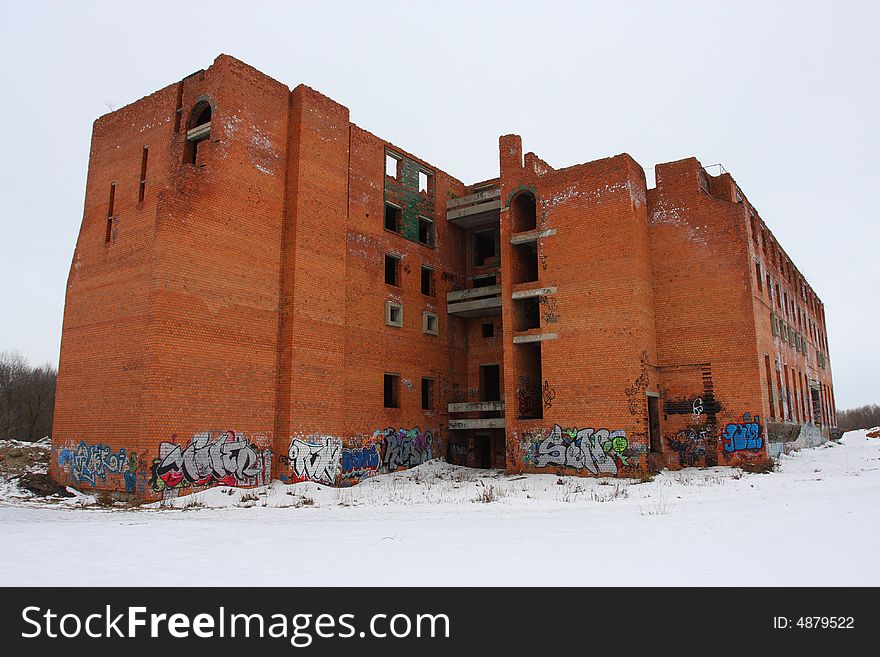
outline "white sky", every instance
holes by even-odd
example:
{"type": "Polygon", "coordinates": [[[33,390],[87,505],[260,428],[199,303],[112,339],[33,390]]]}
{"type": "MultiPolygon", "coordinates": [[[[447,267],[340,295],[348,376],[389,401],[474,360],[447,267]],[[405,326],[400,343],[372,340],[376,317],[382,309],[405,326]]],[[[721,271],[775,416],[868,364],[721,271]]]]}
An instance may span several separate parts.
{"type": "Polygon", "coordinates": [[[876,195],[880,186],[878,2],[631,2],[620,8],[607,2],[302,2],[36,2],[3,2],[0,8],[1,124],[5,127],[0,165],[4,209],[0,217],[0,350],[17,349],[31,361],[57,364],[66,280],[82,215],[92,120],[209,65],[221,51],[233,55],[292,87],[303,81],[350,108],[352,121],[469,183],[498,175],[497,136],[513,132],[523,135],[524,146],[558,168],[628,151],[644,168],[652,185],[654,164],[694,155],[705,165],[723,163],[825,303],[838,408],[880,402],[878,346],[880,267],[876,195]]]}

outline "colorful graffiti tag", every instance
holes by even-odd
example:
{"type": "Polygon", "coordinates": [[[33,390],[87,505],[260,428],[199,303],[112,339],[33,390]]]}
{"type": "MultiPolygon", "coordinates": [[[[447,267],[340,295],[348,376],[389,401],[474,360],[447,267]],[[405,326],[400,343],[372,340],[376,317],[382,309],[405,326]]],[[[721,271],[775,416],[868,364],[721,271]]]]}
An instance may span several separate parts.
{"type": "Polygon", "coordinates": [[[590,428],[580,429],[573,428],[563,429],[557,423],[552,430],[541,429],[525,436],[527,450],[524,459],[525,464],[534,467],[550,467],[571,468],[577,470],[587,470],[593,474],[617,474],[621,468],[628,464],[626,452],[628,444],[625,432],[621,430],[595,429],[590,428]]]}
{"type": "Polygon", "coordinates": [[[399,429],[389,428],[375,432],[373,436],[382,446],[382,466],[390,472],[400,468],[414,467],[433,458],[433,436],[430,431],[423,432],[417,427],[410,429],[399,429]]]}
{"type": "Polygon", "coordinates": [[[213,441],[209,431],[195,435],[185,449],[178,443],[164,442],[160,445],[159,457],[153,460],[150,484],[154,490],[159,491],[186,486],[202,486],[218,484],[232,486],[252,486],[268,483],[271,464],[271,451],[260,449],[240,434],[231,431],[227,431],[213,441]]]}
{"type": "Polygon", "coordinates": [[[146,469],[147,461],[145,455],[138,456],[132,449],[128,455],[126,466],[126,470],[123,472],[126,492],[131,493],[144,493],[146,484],[146,469]]]}
{"type": "Polygon", "coordinates": [[[293,482],[312,481],[327,485],[333,485],[336,481],[340,468],[340,458],[343,445],[339,439],[327,436],[317,440],[311,439],[307,441],[295,438],[291,442],[288,453],[288,462],[293,472],[293,482]]]}
{"type": "Polygon", "coordinates": [[[75,481],[80,484],[96,486],[98,481],[105,482],[108,475],[121,474],[126,464],[126,452],[124,448],[114,452],[110,447],[100,443],[96,445],[88,445],[84,439],[74,450],[63,448],[58,451],[58,465],[63,468],[69,468],[75,481]]]}
{"type": "Polygon", "coordinates": [[[764,445],[761,433],[760,416],[755,416],[752,420],[749,413],[744,413],[742,423],[730,423],[726,425],[721,437],[724,450],[729,453],[744,450],[758,450],[762,449],[764,445]]]}
{"type": "Polygon", "coordinates": [[[344,485],[352,484],[378,474],[380,470],[381,459],[378,448],[375,444],[359,447],[343,448],[341,456],[341,480],[344,485]]]}

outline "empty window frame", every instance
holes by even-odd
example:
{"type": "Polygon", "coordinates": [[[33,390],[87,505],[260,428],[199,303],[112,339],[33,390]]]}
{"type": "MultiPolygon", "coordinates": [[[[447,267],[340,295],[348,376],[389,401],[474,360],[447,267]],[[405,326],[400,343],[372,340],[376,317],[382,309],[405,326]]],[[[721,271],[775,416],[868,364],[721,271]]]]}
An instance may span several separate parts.
{"type": "Polygon", "coordinates": [[[384,267],[384,277],[385,283],[391,285],[399,287],[400,285],[400,257],[390,254],[385,254],[384,267]]]}
{"type": "Polygon", "coordinates": [[[762,289],[763,284],[761,266],[760,262],[757,259],[755,262],[756,278],[758,291],[761,292],[763,288],[762,289]]]}
{"type": "Polygon", "coordinates": [[[439,323],[437,314],[429,311],[423,311],[423,333],[430,335],[439,335],[439,323]]]}
{"type": "Polygon", "coordinates": [[[112,232],[114,213],[116,182],[111,183],[109,196],[107,220],[105,234],[105,243],[110,243],[112,236],[112,232]]]}
{"type": "Polygon", "coordinates": [[[434,222],[429,218],[419,215],[418,218],[418,242],[425,245],[433,247],[435,242],[434,231],[434,222]]]}
{"type": "Polygon", "coordinates": [[[494,337],[495,333],[495,328],[494,323],[488,322],[490,323],[482,323],[482,338],[489,338],[494,337]]]}
{"type": "Polygon", "coordinates": [[[138,201],[139,203],[144,201],[145,194],[146,178],[148,160],[149,146],[144,146],[142,153],[142,158],[139,182],[138,201]]]}
{"type": "Polygon", "coordinates": [[[397,179],[398,175],[399,159],[393,155],[386,152],[385,159],[385,175],[397,179]]]}
{"type": "Polygon", "coordinates": [[[383,385],[384,391],[384,408],[400,408],[400,376],[396,374],[385,373],[383,385]]]}
{"type": "Polygon", "coordinates": [[[194,165],[198,163],[198,153],[199,143],[210,139],[211,131],[211,122],[213,111],[211,104],[207,101],[200,101],[193,109],[189,123],[189,127],[186,137],[187,142],[186,157],[187,162],[194,165]]]}
{"type": "Polygon", "coordinates": [[[387,202],[385,203],[384,226],[385,229],[396,233],[400,233],[402,229],[402,211],[400,207],[387,202]]]}
{"type": "Polygon", "coordinates": [[[421,294],[428,296],[434,297],[435,295],[434,270],[430,267],[422,265],[421,268],[421,294]]]}
{"type": "Polygon", "coordinates": [[[775,411],[775,407],[773,393],[772,372],[769,353],[764,355],[765,372],[770,415],[771,419],[775,419],[776,416],[775,411]]]}
{"type": "Polygon", "coordinates": [[[496,264],[495,258],[499,253],[499,230],[492,227],[492,229],[476,231],[473,235],[473,243],[474,265],[478,267],[496,264]]]}
{"type": "Polygon", "coordinates": [[[421,170],[420,170],[418,174],[418,188],[419,192],[425,192],[429,194],[432,192],[433,184],[433,176],[431,173],[421,170]]]}
{"type": "Polygon", "coordinates": [[[401,304],[391,301],[385,301],[385,321],[386,325],[401,328],[403,327],[403,308],[401,304]]]}
{"type": "Polygon", "coordinates": [[[434,411],[434,380],[430,378],[422,378],[421,383],[421,408],[425,410],[434,411]]]}

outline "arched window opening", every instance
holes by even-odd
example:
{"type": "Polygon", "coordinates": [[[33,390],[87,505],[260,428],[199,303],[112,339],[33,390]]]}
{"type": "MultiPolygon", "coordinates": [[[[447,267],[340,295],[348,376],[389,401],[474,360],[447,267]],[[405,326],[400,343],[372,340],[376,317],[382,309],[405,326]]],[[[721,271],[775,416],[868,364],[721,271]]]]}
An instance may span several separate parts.
{"type": "Polygon", "coordinates": [[[191,164],[197,164],[198,158],[198,148],[200,143],[209,139],[211,131],[211,121],[213,110],[212,105],[207,101],[203,100],[196,104],[191,113],[186,136],[187,143],[186,148],[186,161],[191,164]]]}
{"type": "Polygon", "coordinates": [[[536,215],[536,201],[534,195],[529,192],[521,192],[515,196],[510,205],[512,220],[512,232],[516,233],[521,232],[535,230],[537,226],[536,215]]]}

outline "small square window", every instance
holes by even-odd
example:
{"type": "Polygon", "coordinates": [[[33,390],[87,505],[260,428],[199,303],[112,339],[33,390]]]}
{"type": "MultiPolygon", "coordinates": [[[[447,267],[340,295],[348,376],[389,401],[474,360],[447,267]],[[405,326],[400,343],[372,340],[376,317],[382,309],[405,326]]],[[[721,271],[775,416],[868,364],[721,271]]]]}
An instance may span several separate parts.
{"type": "Polygon", "coordinates": [[[400,258],[390,254],[385,254],[385,283],[394,286],[400,286],[400,277],[399,273],[400,267],[400,258]]]}
{"type": "Polygon", "coordinates": [[[402,305],[391,301],[385,301],[386,325],[397,327],[403,327],[403,310],[402,305]]]}
{"type": "Polygon", "coordinates": [[[398,176],[398,166],[399,160],[392,155],[386,153],[385,158],[385,175],[396,179],[398,176]]]}
{"type": "Polygon", "coordinates": [[[434,246],[434,224],[432,220],[422,216],[418,216],[418,241],[423,244],[430,246],[434,246]]]}
{"type": "Polygon", "coordinates": [[[428,173],[423,171],[419,171],[418,178],[419,188],[419,192],[430,192],[430,185],[432,176],[428,173]]]}
{"type": "Polygon", "coordinates": [[[439,326],[437,314],[427,311],[423,311],[423,333],[430,335],[439,335],[439,326]]]}
{"type": "Polygon", "coordinates": [[[434,410],[434,380],[429,378],[422,378],[422,382],[421,395],[422,399],[421,406],[423,410],[434,410]]]}
{"type": "Polygon", "coordinates": [[[421,266],[421,291],[423,295],[431,296],[435,296],[434,277],[434,271],[431,267],[421,266]]]}
{"type": "Polygon", "coordinates": [[[402,209],[390,203],[386,203],[385,206],[384,225],[385,229],[389,230],[396,233],[400,233],[402,224],[402,209]]]}
{"type": "Polygon", "coordinates": [[[384,373],[384,408],[399,408],[400,404],[399,395],[400,379],[399,375],[384,373]]]}
{"type": "Polygon", "coordinates": [[[494,337],[495,333],[494,323],[482,323],[482,337],[487,338],[494,337]]]}

